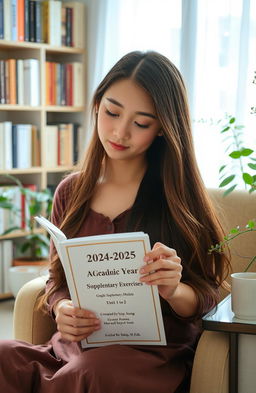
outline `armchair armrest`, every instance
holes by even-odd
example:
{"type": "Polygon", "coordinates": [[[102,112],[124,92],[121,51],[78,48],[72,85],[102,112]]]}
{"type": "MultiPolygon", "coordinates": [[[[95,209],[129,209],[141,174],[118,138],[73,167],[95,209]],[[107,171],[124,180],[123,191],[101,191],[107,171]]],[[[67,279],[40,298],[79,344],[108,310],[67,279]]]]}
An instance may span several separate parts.
{"type": "Polygon", "coordinates": [[[14,338],[20,340],[36,344],[42,344],[48,341],[56,329],[56,325],[54,321],[51,317],[36,308],[40,297],[44,292],[46,282],[48,278],[47,276],[43,276],[34,279],[25,284],[20,290],[16,298],[14,308],[14,317],[13,321],[14,325],[14,338]]]}
{"type": "Polygon", "coordinates": [[[229,341],[228,336],[226,333],[210,331],[204,331],[201,336],[197,347],[193,365],[191,382],[190,393],[228,393],[229,359],[229,341]]]}

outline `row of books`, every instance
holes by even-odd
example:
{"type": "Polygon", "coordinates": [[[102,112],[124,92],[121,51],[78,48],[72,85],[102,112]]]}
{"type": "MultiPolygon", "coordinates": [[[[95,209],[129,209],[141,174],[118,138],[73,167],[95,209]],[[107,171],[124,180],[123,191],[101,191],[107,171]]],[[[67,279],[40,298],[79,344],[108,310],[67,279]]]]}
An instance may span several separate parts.
{"type": "Polygon", "coordinates": [[[9,282],[9,269],[12,265],[13,257],[13,241],[11,240],[3,240],[1,241],[0,242],[0,294],[6,294],[11,292],[9,282]]]}
{"type": "Polygon", "coordinates": [[[10,121],[0,122],[0,170],[8,170],[16,168],[23,169],[41,165],[40,131],[35,125],[29,124],[14,124],[10,121]]]}
{"type": "Polygon", "coordinates": [[[0,0],[0,39],[19,41],[27,41],[41,43],[48,43],[55,46],[65,46],[84,47],[84,38],[85,14],[84,4],[77,2],[62,3],[61,1],[21,0],[0,0]]]}
{"type": "Polygon", "coordinates": [[[83,106],[83,94],[84,90],[83,79],[83,67],[82,63],[78,62],[70,63],[61,63],[51,62],[47,61],[45,65],[46,69],[46,105],[60,105],[79,106],[83,106]]]}
{"type": "Polygon", "coordinates": [[[0,104],[16,104],[23,105],[38,106],[40,102],[40,94],[39,71],[39,61],[36,59],[9,59],[5,60],[0,60],[0,104]]]}
{"type": "MultiPolygon", "coordinates": [[[[14,124],[10,121],[0,122],[0,170],[10,170],[15,168],[22,169],[28,169],[32,167],[37,167],[41,165],[41,138],[39,129],[35,125],[29,124],[14,124]]],[[[79,142],[82,129],[78,123],[63,123],[59,124],[55,123],[46,125],[45,130],[45,140],[47,152],[46,160],[45,164],[47,168],[54,168],[58,166],[72,166],[77,163],[79,156],[79,142]]]]}
{"type": "Polygon", "coordinates": [[[46,135],[47,156],[46,163],[46,167],[53,168],[59,166],[71,166],[77,163],[79,154],[79,136],[82,130],[79,124],[75,123],[64,123],[60,124],[48,124],[45,129],[46,135]]]}

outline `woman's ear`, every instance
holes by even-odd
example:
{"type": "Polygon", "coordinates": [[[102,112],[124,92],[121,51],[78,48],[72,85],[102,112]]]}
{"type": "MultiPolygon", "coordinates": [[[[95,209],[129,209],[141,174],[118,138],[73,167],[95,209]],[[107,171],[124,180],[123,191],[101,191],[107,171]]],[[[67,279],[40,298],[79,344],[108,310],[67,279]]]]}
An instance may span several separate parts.
{"type": "Polygon", "coordinates": [[[160,129],[157,135],[158,136],[163,136],[163,132],[162,129],[160,129]]]}

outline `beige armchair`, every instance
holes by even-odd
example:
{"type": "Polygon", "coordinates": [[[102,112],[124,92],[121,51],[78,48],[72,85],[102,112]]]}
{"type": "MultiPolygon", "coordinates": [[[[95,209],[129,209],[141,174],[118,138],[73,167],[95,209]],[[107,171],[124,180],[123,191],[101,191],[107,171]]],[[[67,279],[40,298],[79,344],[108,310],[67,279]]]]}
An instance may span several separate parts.
{"type": "MultiPolygon", "coordinates": [[[[193,366],[190,393],[228,393],[229,345],[228,337],[225,333],[204,331],[201,337],[197,348],[193,366]]],[[[24,340],[36,344],[45,343],[56,329],[54,321],[49,317],[36,309],[38,299],[44,290],[45,284],[47,277],[39,277],[26,284],[19,292],[15,302],[14,315],[14,334],[16,339],[24,340]]],[[[238,225],[244,227],[249,219],[256,218],[256,194],[250,194],[245,191],[235,191],[225,198],[222,197],[222,191],[218,190],[210,190],[210,194],[219,214],[220,219],[227,233],[232,228],[238,225]]],[[[252,233],[246,236],[242,236],[234,241],[231,248],[232,256],[232,265],[233,271],[242,271],[247,264],[248,259],[242,257],[256,254],[256,249],[255,234],[252,233]]]]}

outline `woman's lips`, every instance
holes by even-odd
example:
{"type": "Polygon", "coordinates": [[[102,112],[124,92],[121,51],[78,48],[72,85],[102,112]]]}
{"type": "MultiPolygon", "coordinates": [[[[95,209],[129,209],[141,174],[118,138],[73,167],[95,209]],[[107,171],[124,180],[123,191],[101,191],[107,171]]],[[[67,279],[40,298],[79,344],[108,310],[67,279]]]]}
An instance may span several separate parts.
{"type": "Polygon", "coordinates": [[[123,145],[117,144],[113,142],[109,141],[109,142],[113,149],[114,148],[116,150],[122,151],[128,149],[128,147],[123,145]]]}

